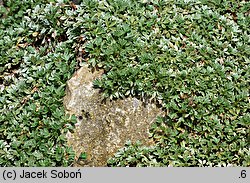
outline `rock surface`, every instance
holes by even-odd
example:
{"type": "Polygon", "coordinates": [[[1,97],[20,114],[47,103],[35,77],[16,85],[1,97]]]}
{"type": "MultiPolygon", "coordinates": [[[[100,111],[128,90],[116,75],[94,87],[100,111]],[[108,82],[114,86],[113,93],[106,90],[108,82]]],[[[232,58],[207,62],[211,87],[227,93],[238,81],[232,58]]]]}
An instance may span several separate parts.
{"type": "Polygon", "coordinates": [[[130,140],[133,142],[140,141],[147,146],[151,144],[148,138],[148,131],[152,122],[153,122],[158,115],[163,115],[163,111],[152,104],[145,105],[139,100],[137,98],[129,97],[125,99],[121,99],[109,101],[102,101],[102,94],[99,90],[92,87],[92,82],[103,74],[102,70],[91,72],[87,65],[83,65],[67,83],[66,94],[64,101],[64,105],[67,113],[71,115],[74,114],[78,117],[74,134],[68,133],[67,136],[69,145],[72,146],[76,153],[76,160],[83,151],[87,154],[87,159],[81,162],[77,161],[75,162],[74,166],[106,166],[106,162],[118,149],[123,147],[126,141],[130,140]]]}

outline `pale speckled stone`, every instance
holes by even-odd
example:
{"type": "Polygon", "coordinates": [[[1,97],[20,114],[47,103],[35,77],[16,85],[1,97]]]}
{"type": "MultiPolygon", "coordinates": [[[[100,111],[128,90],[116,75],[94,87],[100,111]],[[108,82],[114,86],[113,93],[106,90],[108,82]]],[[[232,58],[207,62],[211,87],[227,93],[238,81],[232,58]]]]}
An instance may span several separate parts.
{"type": "Polygon", "coordinates": [[[102,95],[98,89],[94,89],[92,85],[92,81],[104,74],[102,70],[91,72],[87,65],[85,65],[79,69],[67,83],[66,94],[64,100],[64,104],[67,114],[74,114],[77,116],[83,116],[82,120],[78,120],[74,134],[67,133],[68,143],[76,152],[76,158],[77,160],[82,151],[87,153],[87,159],[80,162],[75,162],[74,166],[106,166],[107,159],[113,155],[118,149],[123,147],[126,141],[130,140],[133,142],[140,141],[146,145],[150,145],[151,143],[148,138],[148,131],[150,126],[157,116],[163,115],[163,111],[153,104],[144,105],[141,101],[136,98],[129,97],[124,99],[102,102],[102,95]]]}

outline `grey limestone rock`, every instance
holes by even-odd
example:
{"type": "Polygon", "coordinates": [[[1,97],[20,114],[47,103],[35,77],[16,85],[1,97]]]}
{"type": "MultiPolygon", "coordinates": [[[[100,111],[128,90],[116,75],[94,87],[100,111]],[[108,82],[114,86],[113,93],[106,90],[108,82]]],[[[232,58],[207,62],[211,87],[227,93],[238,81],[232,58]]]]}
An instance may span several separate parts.
{"type": "Polygon", "coordinates": [[[129,140],[133,142],[140,141],[146,145],[153,145],[148,138],[148,133],[150,126],[157,116],[163,115],[163,111],[154,104],[150,104],[144,105],[141,101],[136,98],[131,97],[109,101],[103,101],[102,94],[98,89],[94,89],[92,85],[92,81],[104,74],[102,70],[92,72],[85,64],[77,71],[71,79],[67,82],[66,95],[64,99],[64,105],[67,113],[71,115],[74,114],[78,117],[75,132],[73,133],[68,132],[67,136],[69,145],[72,146],[76,153],[76,160],[82,151],[87,154],[87,159],[81,162],[77,161],[73,166],[106,166],[106,161],[120,148],[124,146],[125,142],[129,140]]]}

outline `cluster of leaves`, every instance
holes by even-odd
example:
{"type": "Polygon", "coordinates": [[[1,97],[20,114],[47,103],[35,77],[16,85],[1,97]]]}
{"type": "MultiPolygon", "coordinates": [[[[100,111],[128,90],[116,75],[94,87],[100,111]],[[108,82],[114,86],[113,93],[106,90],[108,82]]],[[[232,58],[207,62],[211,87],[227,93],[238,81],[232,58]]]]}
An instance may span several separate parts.
{"type": "Polygon", "coordinates": [[[76,121],[74,116],[70,117],[65,115],[63,105],[62,106],[66,80],[70,78],[75,69],[76,63],[72,48],[72,41],[67,39],[66,31],[60,21],[59,16],[62,16],[67,8],[48,1],[43,1],[23,0],[17,1],[9,0],[3,2],[3,6],[0,6],[0,115],[0,166],[68,166],[74,159],[74,151],[66,145],[66,139],[65,134],[68,130],[72,130],[76,121]]]}
{"type": "Polygon", "coordinates": [[[91,66],[102,68],[106,71],[102,78],[95,81],[93,85],[102,89],[104,96],[113,99],[131,95],[160,102],[167,115],[158,118],[152,127],[150,137],[154,139],[155,145],[151,147],[145,147],[129,143],[108,161],[108,166],[249,166],[249,126],[250,120],[249,107],[249,75],[250,41],[248,28],[250,24],[249,11],[250,3],[245,1],[187,0],[139,0],[83,0],[79,6],[71,7],[62,2],[57,4],[53,3],[43,4],[33,0],[17,1],[7,0],[0,9],[0,95],[0,164],[6,166],[67,166],[73,158],[73,151],[65,145],[64,133],[73,126],[75,119],[69,119],[63,114],[62,101],[66,81],[74,71],[76,55],[80,62],[85,61],[91,66]]]}
{"type": "Polygon", "coordinates": [[[107,72],[104,76],[94,82],[95,86],[102,89],[104,96],[112,99],[131,95],[161,102],[163,107],[166,111],[166,116],[158,120],[153,126],[151,132],[156,144],[152,149],[147,147],[141,148],[131,145],[120,151],[114,158],[109,161],[109,166],[138,166],[147,165],[200,166],[230,166],[249,165],[249,105],[249,59],[250,54],[249,45],[250,41],[248,28],[250,24],[249,13],[249,2],[241,1],[187,1],[183,0],[175,1],[153,0],[149,1],[117,0],[85,0],[77,10],[71,13],[78,17],[74,20],[66,19],[67,24],[72,25],[72,37],[81,34],[88,40],[81,46],[89,55],[88,63],[94,67],[101,67],[107,72]],[[149,161],[145,160],[144,155],[149,161]]]}
{"type": "Polygon", "coordinates": [[[192,130],[188,130],[177,125],[171,122],[171,119],[167,118],[161,118],[159,117],[152,127],[150,135],[155,140],[156,144],[150,147],[145,147],[138,143],[134,144],[130,143],[125,144],[125,147],[119,150],[114,157],[108,160],[108,166],[138,166],[142,167],[147,166],[177,166],[181,167],[186,166],[243,166],[249,166],[249,142],[247,142],[246,137],[249,132],[246,126],[250,119],[249,114],[234,123],[230,123],[229,121],[225,121],[225,123],[220,123],[218,119],[214,120],[212,119],[207,123],[202,126],[199,124],[192,130]]]}

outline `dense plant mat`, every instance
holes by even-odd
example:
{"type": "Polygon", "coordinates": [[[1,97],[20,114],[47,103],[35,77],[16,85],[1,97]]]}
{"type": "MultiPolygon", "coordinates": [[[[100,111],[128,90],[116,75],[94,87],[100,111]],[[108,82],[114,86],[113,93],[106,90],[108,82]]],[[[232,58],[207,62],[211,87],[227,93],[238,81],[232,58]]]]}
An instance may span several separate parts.
{"type": "Polygon", "coordinates": [[[155,147],[142,147],[132,144],[127,146],[116,154],[109,162],[109,166],[245,166],[249,165],[249,144],[248,140],[250,119],[249,110],[249,78],[250,74],[249,63],[249,2],[240,1],[134,1],[130,0],[124,1],[85,1],[77,11],[77,22],[73,23],[75,28],[82,32],[88,41],[84,46],[90,58],[88,62],[93,65],[104,68],[106,73],[100,80],[96,80],[94,84],[103,90],[105,96],[112,99],[132,95],[145,99],[159,101],[166,112],[166,117],[158,119],[152,127],[151,136],[156,142],[155,147]]]}
{"type": "Polygon", "coordinates": [[[76,64],[75,57],[80,65],[85,62],[94,67],[104,68],[105,72],[102,78],[94,82],[95,87],[100,88],[106,98],[114,99],[126,97],[130,95],[138,97],[145,101],[154,101],[159,103],[166,112],[165,117],[159,117],[152,127],[150,136],[156,143],[151,148],[129,143],[107,162],[109,166],[249,166],[249,139],[250,112],[249,91],[250,71],[249,67],[250,45],[249,29],[250,25],[250,3],[246,1],[229,1],[203,0],[199,1],[183,0],[174,1],[168,0],[83,0],[80,5],[65,3],[56,3],[34,5],[33,1],[27,1],[31,6],[24,6],[23,1],[16,1],[25,10],[11,10],[10,5],[0,9],[1,22],[0,27],[0,71],[1,89],[0,108],[1,112],[0,121],[0,161],[0,165],[43,166],[53,165],[58,166],[69,164],[73,153],[65,146],[63,132],[72,127],[73,121],[65,117],[62,106],[62,100],[66,80],[70,78],[76,64]]]}
{"type": "Polygon", "coordinates": [[[3,1],[4,5],[0,7],[0,111],[0,166],[69,166],[74,159],[74,151],[66,145],[65,133],[69,130],[73,128],[75,121],[74,117],[65,116],[62,103],[66,82],[71,76],[75,69],[75,62],[71,44],[66,35],[65,31],[58,20],[58,16],[62,16],[64,12],[59,6],[55,7],[53,4],[43,5],[36,5],[46,1],[38,1],[26,0],[14,1],[3,1]]]}

